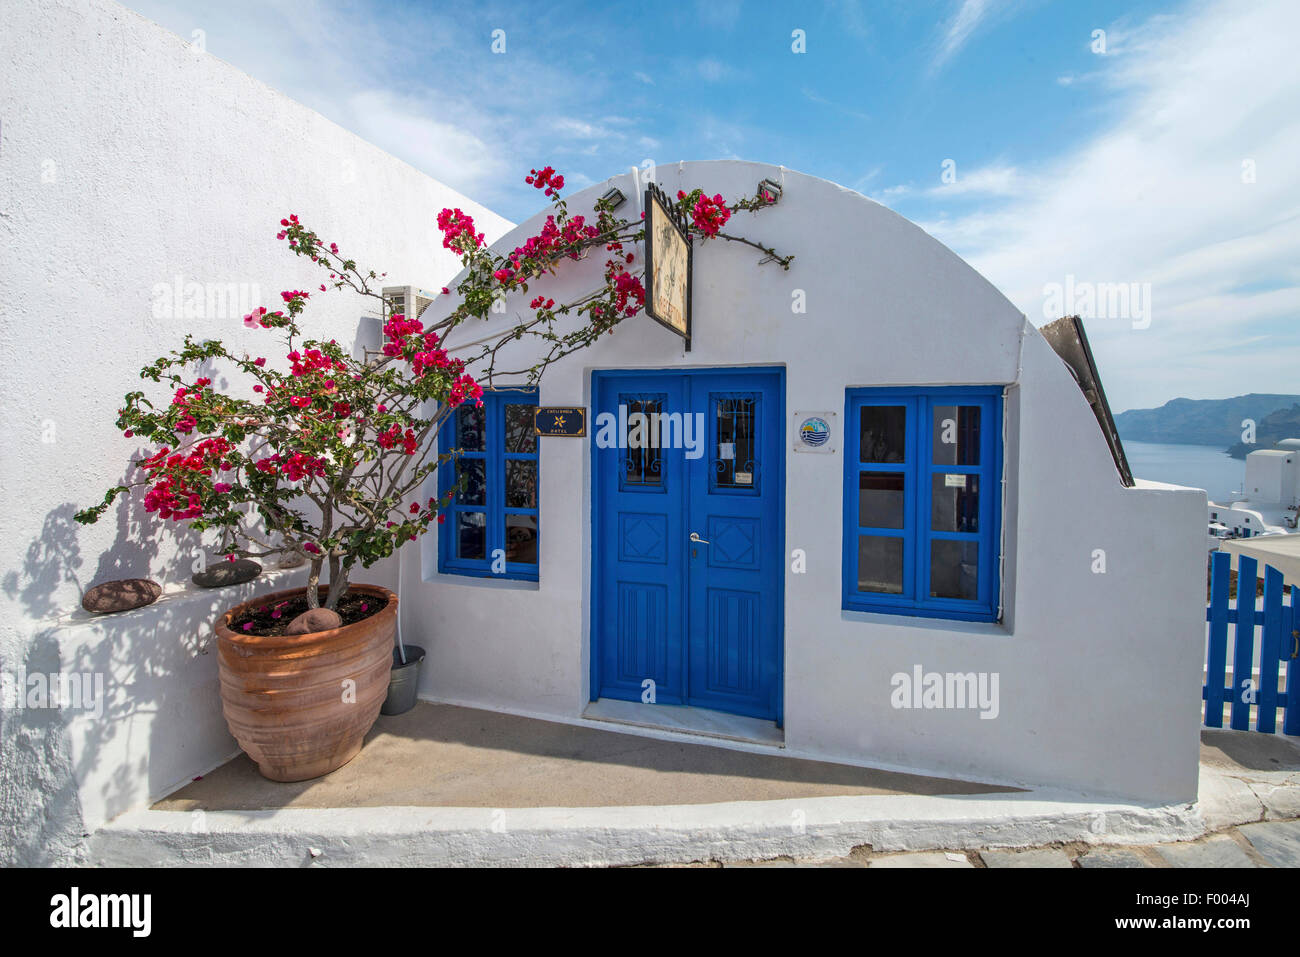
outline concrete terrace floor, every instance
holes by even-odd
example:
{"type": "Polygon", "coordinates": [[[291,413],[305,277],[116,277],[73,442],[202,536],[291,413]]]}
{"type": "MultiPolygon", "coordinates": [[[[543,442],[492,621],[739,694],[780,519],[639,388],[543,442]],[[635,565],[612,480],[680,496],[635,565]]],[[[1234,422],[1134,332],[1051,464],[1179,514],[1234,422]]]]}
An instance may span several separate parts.
{"type": "Polygon", "coordinates": [[[266,781],[244,753],[153,805],[155,811],[236,811],[287,808],[344,808],[393,806],[499,808],[656,806],[858,795],[942,795],[1007,793],[1018,789],[710,746],[702,736],[697,744],[662,740],[613,730],[614,726],[579,726],[422,701],[404,715],[379,717],[358,758],[325,777],[295,784],[266,781]]]}

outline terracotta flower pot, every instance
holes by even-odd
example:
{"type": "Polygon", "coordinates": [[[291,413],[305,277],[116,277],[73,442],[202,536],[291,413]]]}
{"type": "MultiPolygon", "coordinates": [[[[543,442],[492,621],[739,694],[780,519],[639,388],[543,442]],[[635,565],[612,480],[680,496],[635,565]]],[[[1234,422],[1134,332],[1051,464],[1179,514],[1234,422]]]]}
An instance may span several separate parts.
{"type": "MultiPolygon", "coordinates": [[[[256,762],[262,774],[271,780],[289,782],[311,779],[334,771],[356,756],[388,693],[397,614],[397,595],[382,587],[352,584],[348,590],[387,602],[381,611],[360,622],[327,631],[295,636],[262,637],[231,631],[230,622],[252,608],[302,596],[306,589],[292,589],[265,595],[227,611],[217,622],[220,682],[224,713],[229,729],[243,750],[256,762]]],[[[320,586],[322,601],[328,588],[320,586]]]]}

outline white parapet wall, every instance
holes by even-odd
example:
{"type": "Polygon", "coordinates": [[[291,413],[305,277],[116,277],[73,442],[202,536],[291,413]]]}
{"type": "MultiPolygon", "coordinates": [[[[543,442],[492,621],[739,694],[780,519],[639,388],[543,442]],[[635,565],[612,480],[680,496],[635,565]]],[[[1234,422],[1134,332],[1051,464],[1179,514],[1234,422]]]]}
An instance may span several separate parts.
{"type": "MultiPolygon", "coordinates": [[[[82,833],[226,759],[236,749],[221,720],[209,626],[218,611],[252,594],[302,583],[301,572],[279,572],[242,587],[202,593],[187,584],[200,544],[194,535],[161,532],[138,498],[109,512],[97,526],[82,529],[71,517],[125,477],[128,459],[144,448],[112,428],[122,394],[141,387],[138,369],[191,334],[266,354],[273,332],[245,330],[240,317],[256,304],[276,308],[281,289],[317,290],[321,275],[274,238],[280,218],[291,213],[396,283],[439,287],[457,270],[457,260],[442,248],[434,219],[443,206],[460,206],[492,240],[510,226],[504,219],[144,18],[108,0],[7,0],[0,37],[0,327],[5,372],[0,377],[0,418],[7,441],[0,472],[0,669],[10,674],[90,671],[102,674],[106,690],[103,716],[22,707],[0,711],[0,864],[47,862],[75,856],[82,833]],[[139,576],[161,581],[167,594],[149,609],[91,620],[78,606],[83,589],[99,581],[139,576]]],[[[359,297],[335,292],[314,297],[307,316],[313,334],[351,344],[368,320],[359,297]]],[[[378,567],[358,577],[392,585],[393,567],[378,567]]]]}

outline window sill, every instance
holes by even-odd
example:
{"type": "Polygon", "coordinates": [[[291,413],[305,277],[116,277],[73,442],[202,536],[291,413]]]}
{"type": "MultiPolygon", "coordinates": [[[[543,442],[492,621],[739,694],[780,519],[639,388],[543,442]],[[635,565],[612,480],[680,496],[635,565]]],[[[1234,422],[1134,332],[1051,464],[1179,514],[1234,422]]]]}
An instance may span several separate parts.
{"type": "Polygon", "coordinates": [[[482,575],[437,571],[430,575],[422,576],[425,583],[437,583],[494,589],[533,591],[539,591],[539,581],[533,580],[495,576],[488,574],[482,575]]]}
{"type": "Polygon", "coordinates": [[[853,609],[841,609],[841,619],[846,622],[922,629],[931,631],[960,632],[966,634],[993,637],[1011,637],[1012,633],[1002,621],[974,621],[941,617],[926,616],[904,612],[869,612],[853,609]]]}

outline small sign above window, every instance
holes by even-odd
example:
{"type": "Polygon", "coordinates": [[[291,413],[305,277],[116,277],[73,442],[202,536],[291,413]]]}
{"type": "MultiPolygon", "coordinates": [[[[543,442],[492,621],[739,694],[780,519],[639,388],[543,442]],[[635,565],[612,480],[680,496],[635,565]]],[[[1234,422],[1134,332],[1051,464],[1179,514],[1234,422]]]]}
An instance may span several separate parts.
{"type": "Polygon", "coordinates": [[[534,430],[537,435],[552,437],[582,437],[586,435],[586,408],[577,408],[539,407],[534,415],[534,430]]]}

